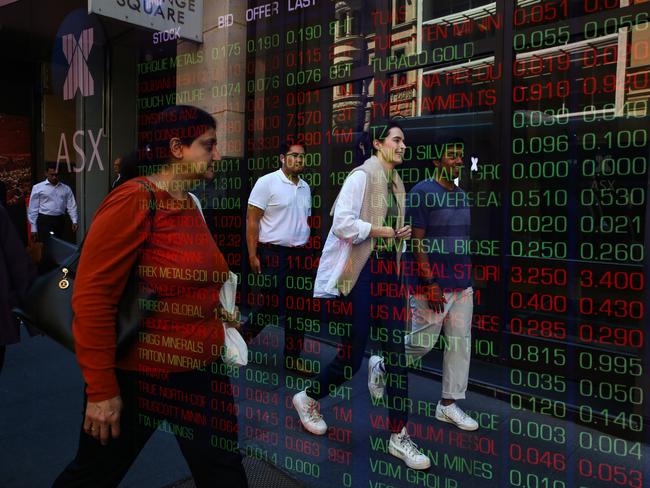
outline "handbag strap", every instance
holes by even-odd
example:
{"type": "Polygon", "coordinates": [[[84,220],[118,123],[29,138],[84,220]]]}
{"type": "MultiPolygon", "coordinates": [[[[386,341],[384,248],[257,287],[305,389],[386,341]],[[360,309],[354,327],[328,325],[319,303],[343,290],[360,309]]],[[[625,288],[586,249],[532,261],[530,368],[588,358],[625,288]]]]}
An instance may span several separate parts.
{"type": "MultiPolygon", "coordinates": [[[[149,233],[149,237],[153,234],[155,217],[157,206],[156,196],[154,191],[150,185],[141,181],[137,183],[146,188],[149,193],[149,197],[148,206],[149,210],[148,215],[148,219],[150,219],[149,233]]],[[[144,248],[147,245],[148,237],[143,246],[144,248]]]]}

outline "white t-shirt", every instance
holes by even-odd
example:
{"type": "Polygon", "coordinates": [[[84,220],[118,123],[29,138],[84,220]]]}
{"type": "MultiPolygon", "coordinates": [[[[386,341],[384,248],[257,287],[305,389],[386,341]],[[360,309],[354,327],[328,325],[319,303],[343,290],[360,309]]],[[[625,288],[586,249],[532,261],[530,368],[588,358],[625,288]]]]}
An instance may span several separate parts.
{"type": "Polygon", "coordinates": [[[249,197],[248,204],[265,211],[260,223],[259,242],[290,247],[302,246],[307,243],[310,233],[307,219],[311,214],[311,194],[309,185],[300,178],[297,185],[292,183],[280,169],[259,178],[256,182],[249,197]]]}

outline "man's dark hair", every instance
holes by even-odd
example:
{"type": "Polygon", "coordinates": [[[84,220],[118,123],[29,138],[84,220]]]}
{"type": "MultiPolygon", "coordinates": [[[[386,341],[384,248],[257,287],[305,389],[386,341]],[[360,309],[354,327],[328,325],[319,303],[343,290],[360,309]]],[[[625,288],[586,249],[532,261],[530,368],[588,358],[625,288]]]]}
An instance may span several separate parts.
{"type": "MultiPolygon", "coordinates": [[[[444,131],[442,131],[433,136],[433,144],[437,146],[455,145],[460,144],[464,146],[465,142],[463,138],[459,136],[455,136],[444,131]]],[[[438,159],[434,158],[434,162],[438,159]]]]}
{"type": "Polygon", "coordinates": [[[379,140],[383,142],[389,133],[392,128],[397,128],[404,132],[403,128],[396,120],[392,119],[387,119],[383,120],[379,120],[372,123],[369,128],[369,133],[373,154],[377,154],[373,144],[374,140],[379,140]]]}
{"type": "Polygon", "coordinates": [[[45,172],[49,171],[51,169],[57,171],[58,171],[59,165],[59,163],[53,161],[49,161],[45,163],[45,172]]]}
{"type": "Polygon", "coordinates": [[[290,147],[295,146],[299,146],[303,148],[303,151],[305,148],[304,144],[297,143],[290,143],[286,140],[280,144],[279,150],[279,154],[287,156],[286,155],[290,148],[290,147]]]}
{"type": "Polygon", "coordinates": [[[121,156],[121,161],[119,173],[119,178],[115,184],[115,188],[119,186],[125,182],[138,176],[139,176],[140,161],[138,156],[138,152],[139,151],[135,150],[125,155],[121,156]]]}

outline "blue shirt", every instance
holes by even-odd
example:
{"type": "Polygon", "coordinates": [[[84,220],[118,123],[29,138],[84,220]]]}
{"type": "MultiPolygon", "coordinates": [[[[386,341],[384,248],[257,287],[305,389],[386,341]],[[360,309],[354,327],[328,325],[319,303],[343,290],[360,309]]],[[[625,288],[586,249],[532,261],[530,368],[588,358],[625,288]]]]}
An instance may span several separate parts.
{"type": "MultiPolygon", "coordinates": [[[[466,193],[455,185],[454,190],[448,190],[434,180],[428,179],[417,184],[409,193],[406,200],[407,206],[407,220],[413,228],[425,229],[425,235],[421,243],[421,251],[426,252],[433,271],[433,279],[444,289],[464,289],[471,286],[471,259],[466,250],[468,249],[467,241],[470,237],[470,208],[466,193]]],[[[409,284],[417,286],[417,273],[414,267],[415,256],[409,251],[405,256],[405,276],[410,277],[409,284]]]]}
{"type": "Polygon", "coordinates": [[[28,219],[31,225],[32,232],[37,232],[37,223],[38,213],[51,216],[62,216],[67,211],[73,224],[77,224],[78,219],[76,202],[72,191],[70,187],[60,182],[53,186],[47,179],[33,186],[30,198],[28,210],[28,219]]]}

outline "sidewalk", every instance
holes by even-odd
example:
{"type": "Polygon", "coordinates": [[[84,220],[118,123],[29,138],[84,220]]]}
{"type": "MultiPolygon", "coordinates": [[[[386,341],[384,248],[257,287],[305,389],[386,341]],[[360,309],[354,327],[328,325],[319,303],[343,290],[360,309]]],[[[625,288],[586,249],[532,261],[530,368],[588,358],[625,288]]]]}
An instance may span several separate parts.
{"type": "MultiPolygon", "coordinates": [[[[56,477],[73,457],[76,451],[82,411],[82,391],[83,383],[74,356],[52,341],[43,337],[30,338],[23,333],[23,342],[7,347],[5,366],[0,376],[0,465],[0,485],[4,488],[34,488],[49,487],[56,477]]],[[[189,476],[189,471],[173,438],[158,431],[149,442],[121,485],[126,488],[164,486],[189,476]]]]}
{"type": "MultiPolygon", "coordinates": [[[[649,479],[648,445],[637,445],[545,415],[511,408],[508,403],[470,391],[462,405],[482,426],[476,433],[468,433],[434,419],[434,412],[440,389],[440,382],[415,374],[410,374],[410,431],[414,439],[432,458],[432,468],[427,472],[415,472],[386,452],[388,435],[384,427],[388,409],[401,406],[393,403],[373,405],[368,394],[365,362],[355,377],[335,393],[339,396],[322,400],[322,412],[330,428],[326,436],[316,437],[304,431],[290,402],[292,394],[305,386],[304,376],[284,375],[284,370],[273,366],[260,349],[253,347],[255,361],[239,371],[238,390],[240,447],[249,457],[268,461],[307,486],[316,488],[357,487],[378,488],[416,486],[424,488],[483,487],[579,487],[643,486],[634,484],[635,470],[645,470],[642,477],[649,479]],[[607,454],[608,445],[616,446],[616,453],[607,454]],[[619,482],[626,476],[626,483],[613,483],[615,471],[619,482]]],[[[47,339],[39,337],[8,347],[6,365],[0,377],[0,482],[4,488],[47,487],[74,454],[81,415],[82,383],[78,368],[72,355],[47,339]]],[[[189,471],[172,436],[157,431],[120,486],[127,488],[135,487],[192,486],[191,482],[178,484],[189,477],[189,471]]],[[[325,365],[335,353],[334,348],[314,341],[308,346],[321,353],[308,355],[325,365]]],[[[282,333],[279,329],[267,328],[263,334],[271,338],[282,333]]],[[[247,465],[256,466],[255,459],[248,459],[247,465]]],[[[256,486],[271,487],[263,481],[256,486]]]]}

